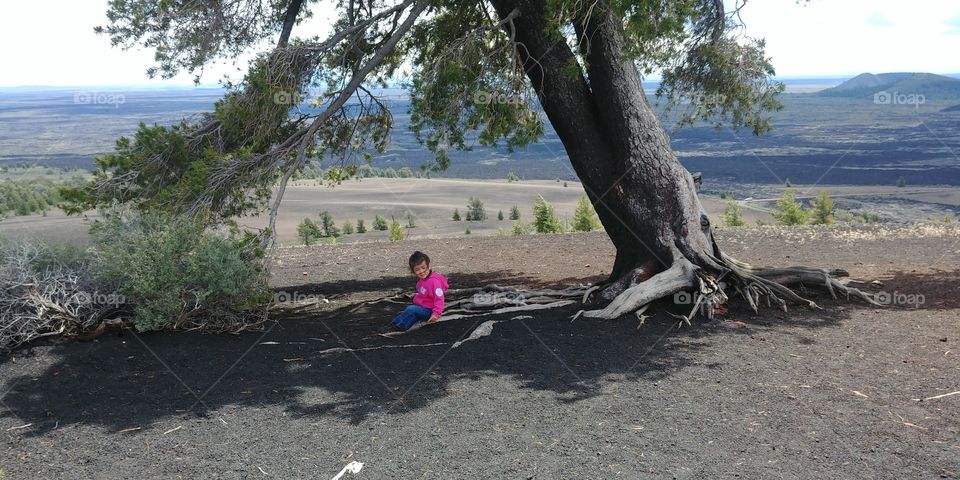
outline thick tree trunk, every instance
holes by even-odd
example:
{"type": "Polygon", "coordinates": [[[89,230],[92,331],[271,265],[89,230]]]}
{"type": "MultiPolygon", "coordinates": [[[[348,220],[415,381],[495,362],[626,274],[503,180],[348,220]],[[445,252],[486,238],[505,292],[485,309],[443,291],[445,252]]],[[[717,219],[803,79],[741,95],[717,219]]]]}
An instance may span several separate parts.
{"type": "MultiPolygon", "coordinates": [[[[601,2],[592,4],[589,17],[575,20],[576,36],[582,40],[579,52],[587,66],[585,74],[571,74],[570,65],[576,65],[577,59],[565,41],[551,34],[544,0],[492,0],[500,19],[518,9],[514,30],[508,25],[503,26],[525,47],[519,49],[520,59],[548,118],[563,143],[572,164],[617,251],[613,271],[600,293],[605,300],[614,300],[604,309],[586,313],[597,317],[612,318],[634,310],[654,300],[682,290],[696,290],[704,311],[712,316],[712,307],[727,300],[718,280],[726,277],[754,306],[758,296],[768,295],[784,306],[779,296],[813,305],[782,286],[761,277],[763,272],[724,256],[713,238],[709,219],[700,203],[692,175],[678,162],[666,134],[645,97],[639,73],[625,52],[620,21],[601,2]]],[[[840,285],[827,277],[827,287],[840,285]]]]}

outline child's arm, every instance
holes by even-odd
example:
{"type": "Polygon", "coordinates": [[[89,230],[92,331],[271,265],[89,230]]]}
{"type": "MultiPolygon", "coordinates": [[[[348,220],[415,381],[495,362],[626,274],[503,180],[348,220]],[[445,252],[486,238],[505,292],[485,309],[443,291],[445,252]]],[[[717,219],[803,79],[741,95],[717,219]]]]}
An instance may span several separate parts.
{"type": "Polygon", "coordinates": [[[438,320],[441,316],[444,305],[444,292],[440,283],[436,281],[431,284],[433,300],[432,316],[428,319],[428,323],[432,323],[438,320]]]}

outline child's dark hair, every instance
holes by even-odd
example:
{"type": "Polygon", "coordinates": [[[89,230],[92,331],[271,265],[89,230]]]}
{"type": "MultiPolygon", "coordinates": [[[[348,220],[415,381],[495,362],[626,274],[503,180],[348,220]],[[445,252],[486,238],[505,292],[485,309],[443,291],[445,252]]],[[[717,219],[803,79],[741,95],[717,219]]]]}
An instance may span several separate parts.
{"type": "Polygon", "coordinates": [[[409,267],[411,272],[413,272],[416,265],[422,262],[426,262],[429,268],[430,260],[429,256],[424,253],[419,251],[415,251],[409,258],[409,267]]]}

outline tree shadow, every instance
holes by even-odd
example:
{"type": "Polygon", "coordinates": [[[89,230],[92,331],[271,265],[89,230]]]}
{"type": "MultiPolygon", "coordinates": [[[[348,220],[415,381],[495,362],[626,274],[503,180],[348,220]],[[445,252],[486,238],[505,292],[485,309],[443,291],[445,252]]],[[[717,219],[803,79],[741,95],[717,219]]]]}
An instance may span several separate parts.
{"type": "MultiPolygon", "coordinates": [[[[678,328],[678,321],[664,312],[687,310],[663,301],[639,330],[632,314],[617,321],[569,320],[581,305],[549,310],[484,316],[438,323],[398,337],[387,338],[373,334],[396,314],[403,305],[380,303],[365,305],[352,312],[356,305],[341,306],[326,311],[300,310],[270,324],[266,331],[231,335],[205,335],[194,333],[158,333],[103,336],[91,343],[38,344],[14,353],[17,363],[5,365],[3,416],[34,424],[26,435],[42,435],[52,429],[70,424],[98,425],[113,431],[155,423],[180,414],[214,415],[225,410],[281,406],[288,415],[317,418],[336,417],[358,424],[372,415],[393,415],[428,407],[466,382],[499,379],[532,391],[549,393],[560,403],[573,403],[599,395],[605,384],[642,379],[657,381],[700,361],[697,351],[730,335],[749,333],[749,329],[730,328],[724,320],[694,321],[694,327],[678,328]],[[491,335],[454,346],[484,321],[496,321],[491,335]]],[[[828,309],[829,314],[794,311],[776,319],[766,310],[748,320],[754,326],[788,323],[817,328],[833,326],[847,317],[850,310],[828,309]]],[[[306,285],[303,290],[332,296],[353,289],[381,290],[401,282],[398,278],[376,280],[306,285]]],[[[459,276],[462,282],[520,284],[529,279],[495,274],[459,276]]]]}

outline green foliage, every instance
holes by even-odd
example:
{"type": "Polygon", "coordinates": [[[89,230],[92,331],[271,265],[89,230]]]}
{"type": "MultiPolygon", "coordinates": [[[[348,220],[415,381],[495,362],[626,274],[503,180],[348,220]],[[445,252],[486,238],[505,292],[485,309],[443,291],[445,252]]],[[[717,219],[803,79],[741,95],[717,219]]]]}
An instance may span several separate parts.
{"type": "Polygon", "coordinates": [[[518,182],[522,179],[512,171],[507,174],[506,178],[508,182],[518,182]]]}
{"type": "Polygon", "coordinates": [[[373,229],[379,231],[385,231],[388,229],[388,225],[386,219],[382,216],[376,213],[373,225],[373,229]]]}
{"type": "Polygon", "coordinates": [[[321,229],[314,221],[309,218],[305,218],[298,226],[297,229],[298,236],[303,243],[303,244],[308,246],[313,244],[317,239],[323,236],[321,229]]]}
{"type": "Polygon", "coordinates": [[[504,219],[504,215],[502,210],[499,210],[497,216],[498,221],[503,221],[504,219]]]}
{"type": "Polygon", "coordinates": [[[336,227],[335,222],[331,214],[326,210],[320,212],[320,229],[323,237],[336,237],[340,236],[340,230],[336,227]]]}
{"type": "Polygon", "coordinates": [[[416,226],[416,218],[412,212],[408,211],[406,215],[406,217],[407,223],[406,228],[415,228],[416,226]]]}
{"type": "Polygon", "coordinates": [[[533,205],[533,228],[538,233],[563,233],[563,225],[559,219],[555,214],[555,208],[542,197],[539,194],[533,205]]]}
{"type": "Polygon", "coordinates": [[[452,216],[452,220],[455,221],[460,221],[462,220],[461,215],[458,208],[455,208],[455,209],[452,216]]]}
{"type": "Polygon", "coordinates": [[[809,217],[809,212],[804,210],[802,204],[796,200],[796,193],[793,189],[788,189],[783,192],[781,197],[776,203],[775,207],[771,212],[771,214],[779,225],[801,225],[806,223],[809,217]]]}
{"type": "Polygon", "coordinates": [[[345,235],[349,235],[354,233],[354,228],[353,224],[346,220],[343,224],[342,229],[342,233],[345,235]]]}
{"type": "Polygon", "coordinates": [[[516,236],[522,235],[526,235],[530,234],[531,230],[529,225],[522,221],[518,219],[513,222],[512,227],[512,234],[516,236]]]}
{"type": "Polygon", "coordinates": [[[487,215],[483,204],[479,198],[470,197],[467,204],[467,211],[465,219],[467,221],[482,221],[487,219],[487,215]]]}
{"type": "Polygon", "coordinates": [[[746,224],[743,214],[743,208],[737,203],[733,201],[729,201],[722,218],[724,225],[732,227],[742,226],[746,224]]]}
{"type": "Polygon", "coordinates": [[[520,218],[520,212],[517,206],[512,206],[510,210],[509,219],[512,220],[519,220],[520,218]]]}
{"type": "Polygon", "coordinates": [[[366,228],[363,219],[358,219],[356,225],[356,233],[361,234],[366,233],[366,228]]]}
{"type": "Polygon", "coordinates": [[[390,224],[390,228],[389,241],[399,241],[404,239],[405,235],[402,227],[399,222],[396,221],[393,217],[390,224]]]}
{"type": "Polygon", "coordinates": [[[468,227],[465,230],[465,234],[469,235],[470,233],[471,235],[471,230],[468,225],[468,227]]]}
{"type": "Polygon", "coordinates": [[[896,186],[899,188],[902,188],[906,186],[906,180],[905,176],[899,176],[896,182],[896,186]]]}
{"type": "Polygon", "coordinates": [[[832,224],[836,222],[836,219],[833,214],[834,210],[834,202],[829,196],[829,192],[823,190],[818,193],[817,197],[813,200],[810,215],[810,223],[815,224],[832,224]]]}
{"type": "Polygon", "coordinates": [[[573,231],[583,232],[587,232],[600,229],[601,225],[593,206],[585,195],[579,198],[578,203],[575,209],[571,227],[573,231]]]}
{"type": "Polygon", "coordinates": [[[784,183],[784,186],[788,188],[790,188],[793,186],[789,178],[787,178],[784,183]]]}
{"type": "Polygon", "coordinates": [[[79,185],[77,180],[52,179],[47,177],[29,178],[24,176],[15,180],[7,179],[0,183],[0,218],[15,215],[19,216],[45,212],[61,201],[60,188],[79,185]]]}
{"type": "Polygon", "coordinates": [[[241,235],[235,230],[223,235],[207,232],[200,222],[158,214],[137,215],[118,210],[100,212],[102,219],[96,221],[90,232],[97,254],[95,268],[97,276],[107,284],[117,286],[117,291],[134,310],[133,322],[138,331],[156,330],[250,314],[269,303],[271,298],[266,282],[266,276],[259,262],[263,252],[256,251],[256,239],[251,235],[241,235]]]}

